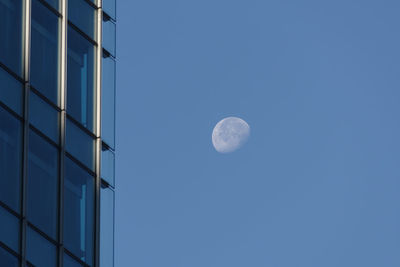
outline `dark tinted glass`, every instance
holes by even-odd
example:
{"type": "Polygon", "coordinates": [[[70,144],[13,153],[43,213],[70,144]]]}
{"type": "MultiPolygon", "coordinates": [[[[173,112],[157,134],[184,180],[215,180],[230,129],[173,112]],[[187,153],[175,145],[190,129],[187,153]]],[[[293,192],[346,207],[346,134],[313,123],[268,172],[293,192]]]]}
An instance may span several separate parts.
{"type": "Polygon", "coordinates": [[[19,212],[20,202],[20,190],[21,168],[21,158],[22,138],[21,122],[14,117],[2,108],[0,106],[0,175],[0,200],[18,212],[19,212]]]}
{"type": "Polygon", "coordinates": [[[103,16],[103,29],[102,27],[103,34],[102,39],[103,37],[103,47],[110,53],[115,57],[116,36],[116,26],[107,16],[103,16]]]}
{"type": "Polygon", "coordinates": [[[0,231],[0,241],[7,245],[8,247],[12,249],[16,252],[19,252],[19,230],[20,228],[19,219],[10,213],[6,210],[4,208],[0,207],[0,220],[1,224],[0,231]]]}
{"type": "Polygon", "coordinates": [[[32,22],[31,45],[31,83],[33,87],[39,91],[56,104],[58,103],[58,46],[58,22],[59,20],[57,16],[37,0],[32,0],[32,22]]]}
{"type": "Polygon", "coordinates": [[[59,130],[58,126],[59,118],[59,114],[57,110],[56,110],[33,92],[33,91],[30,92],[30,96],[29,111],[30,109],[29,117],[30,123],[38,129],[55,142],[58,143],[59,137],[59,130]]]}
{"type": "Polygon", "coordinates": [[[22,55],[22,0],[0,0],[0,61],[16,73],[21,76],[22,68],[21,69],[22,55]]]}
{"type": "Polygon", "coordinates": [[[108,144],[111,148],[115,148],[115,61],[110,57],[103,57],[102,66],[102,89],[101,122],[102,120],[101,128],[101,132],[103,141],[108,144]]]}
{"type": "Polygon", "coordinates": [[[23,99],[22,92],[23,94],[22,88],[22,84],[12,76],[0,67],[0,101],[4,103],[13,110],[20,115],[22,114],[22,103],[23,99]]]}
{"type": "Polygon", "coordinates": [[[1,247],[0,248],[0,260],[1,266],[8,267],[19,267],[19,263],[17,258],[1,247]]]}
{"type": "Polygon", "coordinates": [[[94,101],[95,97],[94,92],[94,46],[87,40],[77,32],[70,27],[69,26],[68,35],[68,59],[67,104],[67,112],[84,126],[90,130],[93,130],[94,126],[94,101]]]}
{"type": "Polygon", "coordinates": [[[102,148],[101,159],[101,177],[108,183],[112,186],[114,187],[114,169],[115,164],[114,153],[106,147],[103,144],[102,148]]]}
{"type": "Polygon", "coordinates": [[[59,0],[43,0],[45,1],[53,7],[54,9],[59,10],[59,0]]]}
{"type": "Polygon", "coordinates": [[[95,38],[94,32],[95,18],[95,9],[89,4],[83,0],[68,0],[68,12],[69,20],[81,30],[94,40],[95,38]]]}
{"type": "Polygon", "coordinates": [[[104,12],[105,12],[111,17],[115,20],[116,18],[116,1],[114,0],[103,0],[102,3],[104,12]]]}
{"type": "Polygon", "coordinates": [[[71,257],[68,254],[64,253],[63,262],[63,267],[81,267],[83,266],[71,257]]]}
{"type": "Polygon", "coordinates": [[[31,131],[29,135],[28,174],[27,207],[27,216],[29,221],[48,235],[55,239],[56,239],[57,228],[58,184],[58,161],[59,163],[58,149],[33,132],[31,131]]]}
{"type": "Polygon", "coordinates": [[[100,205],[101,209],[100,214],[100,267],[110,267],[114,266],[114,192],[111,188],[101,186],[101,201],[100,205]]]}
{"type": "Polygon", "coordinates": [[[93,138],[81,129],[70,120],[68,118],[66,128],[66,150],[72,155],[79,160],[89,168],[92,169],[94,168],[94,159],[93,161],[94,153],[94,142],[93,138]]]}
{"type": "Polygon", "coordinates": [[[46,239],[34,230],[29,227],[28,226],[27,233],[26,250],[27,260],[35,266],[40,267],[56,267],[56,246],[46,239]]]}
{"type": "Polygon", "coordinates": [[[66,172],[64,186],[64,242],[66,248],[79,258],[91,265],[93,260],[94,227],[94,178],[88,173],[73,162],[68,158],[65,159],[65,168],[66,172]]]}

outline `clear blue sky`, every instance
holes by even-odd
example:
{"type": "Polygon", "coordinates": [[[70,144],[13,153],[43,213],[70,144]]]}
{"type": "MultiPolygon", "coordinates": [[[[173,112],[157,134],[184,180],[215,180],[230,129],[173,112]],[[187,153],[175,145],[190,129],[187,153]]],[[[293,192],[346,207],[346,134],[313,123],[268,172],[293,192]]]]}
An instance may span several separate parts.
{"type": "Polygon", "coordinates": [[[152,267],[400,267],[400,2],[396,0],[331,0],[118,0],[117,72],[118,93],[117,100],[116,257],[116,266],[152,267]],[[219,154],[212,148],[211,133],[216,122],[227,116],[237,116],[246,120],[253,130],[249,141],[242,149],[230,154],[219,154]]]}

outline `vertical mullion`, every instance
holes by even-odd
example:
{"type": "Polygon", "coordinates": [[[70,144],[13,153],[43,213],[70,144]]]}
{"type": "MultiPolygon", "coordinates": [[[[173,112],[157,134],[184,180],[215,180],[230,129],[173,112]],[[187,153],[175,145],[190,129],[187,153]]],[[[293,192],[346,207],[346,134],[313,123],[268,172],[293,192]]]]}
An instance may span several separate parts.
{"type": "Polygon", "coordinates": [[[96,38],[97,45],[96,56],[96,138],[96,146],[95,162],[96,160],[95,169],[96,173],[95,202],[95,252],[94,267],[100,267],[100,200],[101,178],[100,174],[101,154],[101,91],[101,85],[102,55],[102,0],[98,0],[97,19],[97,23],[96,27],[97,31],[96,38]]]}
{"type": "Polygon", "coordinates": [[[24,109],[23,142],[23,160],[22,158],[23,167],[21,189],[21,215],[22,219],[21,228],[21,241],[20,245],[21,257],[21,261],[20,263],[22,267],[26,266],[26,234],[27,228],[26,210],[27,172],[28,160],[27,156],[28,152],[29,121],[29,113],[28,115],[29,107],[29,92],[30,70],[30,47],[31,25],[31,0],[25,0],[23,3],[23,47],[23,67],[24,89],[24,109]]]}
{"type": "Polygon", "coordinates": [[[66,104],[67,94],[66,90],[67,86],[67,34],[68,27],[67,6],[67,0],[60,0],[61,2],[60,6],[61,18],[61,29],[59,37],[60,43],[60,87],[60,99],[59,97],[61,113],[60,114],[60,155],[59,190],[58,188],[59,194],[58,219],[59,223],[58,232],[58,240],[59,244],[58,251],[58,266],[63,267],[64,243],[63,233],[64,213],[64,185],[65,163],[65,141],[66,119],[66,104]]]}

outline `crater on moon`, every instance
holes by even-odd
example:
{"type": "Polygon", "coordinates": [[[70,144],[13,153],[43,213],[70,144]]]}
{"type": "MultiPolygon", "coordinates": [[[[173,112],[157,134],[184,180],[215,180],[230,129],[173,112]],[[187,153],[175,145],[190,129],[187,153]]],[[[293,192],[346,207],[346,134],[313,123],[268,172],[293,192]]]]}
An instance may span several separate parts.
{"type": "Polygon", "coordinates": [[[248,124],[243,120],[239,118],[235,117],[227,117],[217,123],[213,130],[212,135],[212,142],[214,147],[218,152],[223,153],[229,153],[234,151],[241,147],[248,139],[250,135],[250,128],[248,124]]]}

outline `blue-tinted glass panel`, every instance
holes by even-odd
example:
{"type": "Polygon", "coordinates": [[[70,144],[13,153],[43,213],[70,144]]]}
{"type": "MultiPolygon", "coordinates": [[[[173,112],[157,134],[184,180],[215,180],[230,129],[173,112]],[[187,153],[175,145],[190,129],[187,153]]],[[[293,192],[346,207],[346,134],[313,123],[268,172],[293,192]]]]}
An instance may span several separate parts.
{"type": "Polygon", "coordinates": [[[102,94],[101,117],[102,122],[101,127],[101,132],[103,141],[108,144],[111,148],[115,148],[115,93],[116,95],[115,86],[115,61],[110,57],[103,57],[102,72],[102,94]]]}
{"type": "Polygon", "coordinates": [[[68,254],[64,253],[63,262],[63,267],[81,267],[83,266],[71,257],[68,254]]]}
{"type": "Polygon", "coordinates": [[[114,153],[106,147],[103,144],[102,148],[101,161],[101,177],[108,183],[112,186],[114,187],[114,182],[115,164],[115,160],[114,153]]]}
{"type": "Polygon", "coordinates": [[[59,0],[43,0],[45,1],[53,7],[54,9],[59,10],[59,0]]]}
{"type": "Polygon", "coordinates": [[[27,217],[30,222],[54,239],[56,239],[57,230],[58,184],[59,157],[57,148],[46,141],[41,137],[32,131],[31,130],[29,135],[28,172],[27,206],[27,217]]]}
{"type": "Polygon", "coordinates": [[[55,142],[58,143],[59,139],[59,114],[57,110],[56,110],[33,92],[31,90],[30,95],[29,112],[30,110],[29,117],[30,123],[38,129],[55,142]]]}
{"type": "Polygon", "coordinates": [[[19,230],[20,224],[19,219],[10,213],[6,210],[4,208],[0,207],[0,220],[1,224],[0,231],[0,241],[7,245],[8,247],[12,249],[16,252],[19,252],[19,230]]]}
{"type": "Polygon", "coordinates": [[[22,114],[22,105],[23,97],[22,84],[8,73],[0,67],[0,101],[4,103],[13,110],[20,115],[22,114]]]}
{"type": "Polygon", "coordinates": [[[1,247],[0,248],[0,260],[1,266],[10,267],[19,267],[19,263],[17,258],[1,247]]]}
{"type": "Polygon", "coordinates": [[[93,138],[81,129],[70,120],[68,118],[66,128],[66,150],[72,155],[79,160],[84,164],[91,169],[95,168],[94,167],[94,142],[93,138]]]}
{"type": "Polygon", "coordinates": [[[102,3],[104,12],[105,12],[111,17],[115,20],[116,18],[116,1],[114,0],[103,0],[103,2],[102,3]]]}
{"type": "Polygon", "coordinates": [[[0,107],[0,175],[0,200],[19,213],[20,201],[20,190],[21,168],[22,128],[21,122],[14,117],[5,110],[0,107]]]}
{"type": "Polygon", "coordinates": [[[102,186],[100,194],[101,199],[100,208],[101,206],[100,217],[100,267],[110,267],[114,266],[114,192],[111,188],[102,186]]]}
{"type": "Polygon", "coordinates": [[[22,0],[0,0],[0,61],[17,74],[21,76],[22,70],[22,11],[22,0]]]}
{"type": "Polygon", "coordinates": [[[102,34],[103,41],[103,47],[110,53],[115,57],[116,37],[116,26],[108,17],[104,16],[103,17],[103,29],[102,27],[103,35],[102,34]]]}
{"type": "Polygon", "coordinates": [[[34,230],[29,227],[27,229],[26,253],[27,260],[35,266],[40,267],[55,267],[57,258],[56,255],[56,246],[42,236],[34,230]]]}
{"type": "Polygon", "coordinates": [[[68,0],[68,12],[69,20],[76,26],[94,40],[95,38],[95,29],[94,31],[95,23],[95,9],[89,4],[83,0],[68,0]]]}
{"type": "Polygon", "coordinates": [[[67,86],[67,112],[84,126],[90,130],[94,130],[94,108],[95,110],[94,102],[95,98],[94,89],[94,46],[81,35],[70,27],[69,26],[68,35],[68,59],[67,66],[68,64],[67,86]]]}
{"type": "Polygon", "coordinates": [[[32,22],[31,45],[31,83],[33,87],[39,91],[49,99],[56,104],[58,104],[58,75],[59,71],[58,54],[59,49],[58,38],[59,20],[57,16],[37,0],[32,0],[32,22]]]}
{"type": "Polygon", "coordinates": [[[66,171],[64,185],[64,239],[65,247],[80,259],[91,265],[93,260],[94,226],[94,177],[81,168],[68,158],[65,158],[65,169],[66,171]]]}

